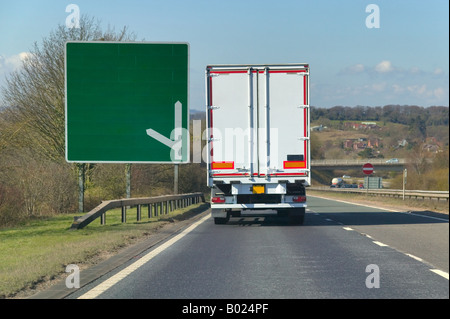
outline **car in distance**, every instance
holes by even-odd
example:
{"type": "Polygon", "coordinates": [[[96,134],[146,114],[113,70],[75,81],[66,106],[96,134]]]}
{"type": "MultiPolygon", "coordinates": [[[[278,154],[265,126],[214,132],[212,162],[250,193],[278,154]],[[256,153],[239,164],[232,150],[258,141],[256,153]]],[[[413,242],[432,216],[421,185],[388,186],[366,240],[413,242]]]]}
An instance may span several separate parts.
{"type": "Polygon", "coordinates": [[[399,160],[396,158],[392,158],[388,160],[387,159],[386,163],[391,163],[389,164],[395,163],[399,163],[399,160]]]}

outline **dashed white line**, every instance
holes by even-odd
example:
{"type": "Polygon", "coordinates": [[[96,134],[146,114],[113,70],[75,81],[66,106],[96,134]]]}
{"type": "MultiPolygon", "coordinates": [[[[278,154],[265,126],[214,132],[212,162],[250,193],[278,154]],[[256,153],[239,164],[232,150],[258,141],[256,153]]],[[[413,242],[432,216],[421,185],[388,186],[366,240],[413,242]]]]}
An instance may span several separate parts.
{"type": "Polygon", "coordinates": [[[379,246],[384,247],[386,247],[389,246],[381,242],[377,241],[374,241],[372,242],[379,246]]]}
{"type": "MultiPolygon", "coordinates": [[[[449,280],[449,273],[443,271],[438,269],[431,269],[429,270],[439,275],[448,280],[449,280]]],[[[426,264],[426,261],[421,258],[411,254],[407,253],[402,253],[409,257],[414,259],[418,261],[426,264]]],[[[372,240],[373,243],[381,247],[389,247],[389,245],[383,243],[378,241],[372,240]]],[[[355,230],[350,227],[343,227],[343,229],[348,231],[352,231],[355,230]]],[[[371,239],[374,239],[369,235],[364,233],[360,233],[363,235],[371,239]]]]}

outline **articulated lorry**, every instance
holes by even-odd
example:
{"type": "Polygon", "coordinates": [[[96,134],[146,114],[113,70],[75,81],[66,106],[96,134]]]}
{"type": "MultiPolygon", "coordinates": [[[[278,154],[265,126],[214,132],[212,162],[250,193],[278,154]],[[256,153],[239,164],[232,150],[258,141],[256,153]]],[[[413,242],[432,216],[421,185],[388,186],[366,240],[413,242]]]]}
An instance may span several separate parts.
{"type": "Polygon", "coordinates": [[[251,65],[210,65],[206,67],[206,96],[208,133],[207,142],[208,185],[211,189],[211,212],[216,224],[226,224],[231,217],[250,215],[261,216],[268,214],[275,214],[288,217],[292,224],[303,224],[307,205],[305,187],[310,185],[310,144],[309,133],[310,129],[309,102],[309,64],[251,65]]]}

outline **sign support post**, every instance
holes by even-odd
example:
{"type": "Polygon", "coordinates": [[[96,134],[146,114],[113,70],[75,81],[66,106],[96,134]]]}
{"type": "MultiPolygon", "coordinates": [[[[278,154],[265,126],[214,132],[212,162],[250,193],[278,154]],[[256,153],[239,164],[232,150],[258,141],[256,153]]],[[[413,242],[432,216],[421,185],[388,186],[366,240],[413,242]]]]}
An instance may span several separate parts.
{"type": "Polygon", "coordinates": [[[190,158],[188,93],[189,87],[189,43],[123,42],[99,41],[67,41],[65,48],[65,150],[67,162],[77,163],[79,190],[79,211],[84,210],[84,179],[85,163],[125,163],[126,185],[126,197],[131,198],[131,163],[174,163],[174,193],[178,194],[178,164],[188,163],[190,158]]]}
{"type": "Polygon", "coordinates": [[[405,167],[403,175],[403,200],[405,200],[405,191],[407,179],[407,170],[405,167]]]}

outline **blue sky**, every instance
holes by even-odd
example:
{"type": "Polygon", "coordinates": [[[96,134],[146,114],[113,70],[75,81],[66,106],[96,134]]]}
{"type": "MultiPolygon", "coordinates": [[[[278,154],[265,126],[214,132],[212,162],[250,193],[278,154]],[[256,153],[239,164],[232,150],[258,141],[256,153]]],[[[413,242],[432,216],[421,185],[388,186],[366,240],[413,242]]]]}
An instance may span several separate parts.
{"type": "Polygon", "coordinates": [[[190,109],[204,110],[204,69],[207,64],[256,64],[305,62],[311,65],[311,105],[320,107],[368,105],[379,106],[390,104],[429,106],[434,105],[449,106],[449,0],[414,1],[396,0],[287,1],[245,0],[197,0],[193,1],[183,0],[89,0],[0,0],[0,85],[4,84],[5,76],[20,65],[20,59],[30,51],[34,42],[38,42],[60,23],[64,25],[67,17],[66,6],[73,3],[79,7],[81,13],[100,19],[105,30],[109,24],[119,30],[125,25],[138,36],[136,40],[190,42],[190,109]],[[376,4],[379,8],[379,28],[367,28],[365,19],[373,12],[365,12],[368,4],[376,4]]]}

